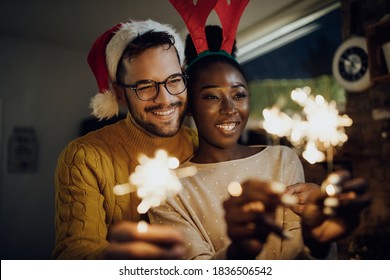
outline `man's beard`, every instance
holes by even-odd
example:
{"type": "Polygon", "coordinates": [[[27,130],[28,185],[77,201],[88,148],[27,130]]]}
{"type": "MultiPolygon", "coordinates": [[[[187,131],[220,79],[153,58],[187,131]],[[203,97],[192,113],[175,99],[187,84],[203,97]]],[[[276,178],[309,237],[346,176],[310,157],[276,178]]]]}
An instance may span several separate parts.
{"type": "MultiPolygon", "coordinates": [[[[185,116],[186,109],[183,102],[179,101],[171,104],[168,108],[172,108],[177,107],[179,110],[183,108],[183,109],[180,113],[178,120],[172,120],[165,123],[160,123],[162,124],[158,126],[151,122],[146,122],[145,120],[138,118],[134,118],[135,122],[146,131],[149,133],[159,137],[171,137],[177,134],[181,127],[183,123],[185,116]],[[176,122],[176,124],[172,129],[172,122],[176,122]],[[171,128],[167,130],[163,128],[171,128]]],[[[154,110],[161,109],[161,106],[155,106],[153,107],[144,108],[146,113],[150,112],[154,110]]]]}

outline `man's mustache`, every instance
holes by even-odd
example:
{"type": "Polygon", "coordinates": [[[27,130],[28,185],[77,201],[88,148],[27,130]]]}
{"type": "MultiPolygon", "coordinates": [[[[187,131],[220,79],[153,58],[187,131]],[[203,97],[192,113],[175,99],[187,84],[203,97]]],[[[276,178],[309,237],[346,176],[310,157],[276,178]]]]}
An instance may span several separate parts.
{"type": "Polygon", "coordinates": [[[177,101],[177,102],[172,103],[168,106],[160,105],[151,106],[144,109],[144,111],[148,113],[149,112],[156,110],[169,109],[177,107],[180,107],[184,105],[185,104],[181,101],[177,101]]]}

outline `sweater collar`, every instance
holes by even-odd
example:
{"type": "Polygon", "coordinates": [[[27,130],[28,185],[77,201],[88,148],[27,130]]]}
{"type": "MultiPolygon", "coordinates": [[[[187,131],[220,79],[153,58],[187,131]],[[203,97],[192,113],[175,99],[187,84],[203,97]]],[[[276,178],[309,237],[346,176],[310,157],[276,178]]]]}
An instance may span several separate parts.
{"type": "Polygon", "coordinates": [[[125,119],[121,128],[121,134],[127,143],[129,143],[135,151],[142,151],[146,156],[150,157],[154,157],[155,151],[159,149],[163,149],[167,151],[170,156],[173,156],[178,158],[180,162],[186,160],[193,152],[193,143],[187,140],[189,136],[185,137],[185,129],[182,127],[177,134],[171,137],[161,137],[152,135],[141,128],[135,122],[129,113],[127,113],[126,119],[125,119]]]}

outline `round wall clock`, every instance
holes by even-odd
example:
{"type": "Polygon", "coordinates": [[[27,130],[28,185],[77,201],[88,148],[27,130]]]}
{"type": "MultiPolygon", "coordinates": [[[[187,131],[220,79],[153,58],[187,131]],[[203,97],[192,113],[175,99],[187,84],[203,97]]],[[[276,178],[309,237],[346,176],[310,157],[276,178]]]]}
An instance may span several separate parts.
{"type": "Polygon", "coordinates": [[[341,44],[334,55],[332,67],[333,74],[337,82],[348,91],[355,92],[363,91],[369,88],[371,84],[368,63],[367,43],[365,37],[353,37],[348,39],[341,44]]]}

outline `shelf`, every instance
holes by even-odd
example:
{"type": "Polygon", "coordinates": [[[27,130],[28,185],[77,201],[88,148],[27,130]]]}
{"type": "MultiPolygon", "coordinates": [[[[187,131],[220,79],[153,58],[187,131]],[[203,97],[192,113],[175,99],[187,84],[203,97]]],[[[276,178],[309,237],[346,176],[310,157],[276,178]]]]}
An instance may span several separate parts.
{"type": "Polygon", "coordinates": [[[384,56],[382,48],[382,45],[387,42],[390,42],[390,18],[388,18],[367,26],[365,31],[366,33],[367,44],[369,61],[369,67],[371,79],[374,82],[380,82],[378,83],[386,82],[390,82],[390,76],[384,56]]]}

